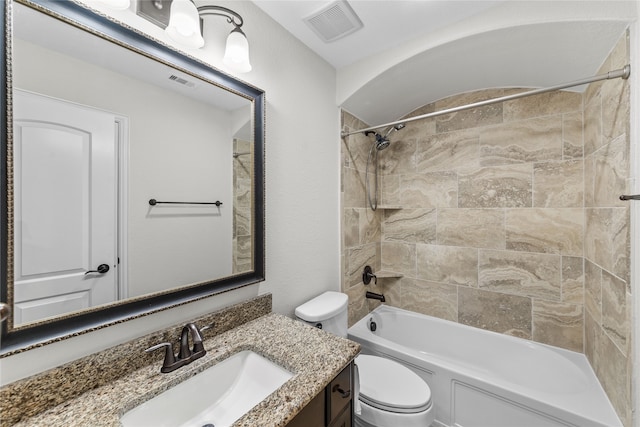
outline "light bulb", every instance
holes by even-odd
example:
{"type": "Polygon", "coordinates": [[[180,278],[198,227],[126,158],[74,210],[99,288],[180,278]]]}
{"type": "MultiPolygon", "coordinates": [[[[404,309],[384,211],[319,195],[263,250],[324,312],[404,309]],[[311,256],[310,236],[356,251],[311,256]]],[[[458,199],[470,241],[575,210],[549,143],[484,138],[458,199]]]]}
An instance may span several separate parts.
{"type": "Polygon", "coordinates": [[[249,50],[248,41],[246,37],[239,27],[236,27],[229,35],[227,39],[225,54],[223,58],[223,63],[232,69],[238,72],[249,72],[252,68],[249,59],[249,50]]]}
{"type": "Polygon", "coordinates": [[[165,30],[168,36],[182,46],[188,48],[199,48],[204,46],[204,40],[200,33],[200,18],[196,6],[189,0],[173,0],[171,5],[170,18],[168,26],[165,30]]]}

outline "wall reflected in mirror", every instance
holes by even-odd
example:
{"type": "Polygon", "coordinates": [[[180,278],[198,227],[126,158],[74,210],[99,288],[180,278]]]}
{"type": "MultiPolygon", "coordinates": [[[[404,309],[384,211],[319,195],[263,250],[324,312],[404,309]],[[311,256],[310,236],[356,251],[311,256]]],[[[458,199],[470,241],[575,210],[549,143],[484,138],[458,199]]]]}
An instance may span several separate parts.
{"type": "Polygon", "coordinates": [[[130,298],[136,298],[251,271],[254,267],[253,229],[254,147],[253,123],[254,107],[251,100],[105,40],[20,4],[14,4],[12,59],[13,92],[14,258],[14,327],[130,298]],[[149,204],[150,199],[178,203],[149,204]]]}

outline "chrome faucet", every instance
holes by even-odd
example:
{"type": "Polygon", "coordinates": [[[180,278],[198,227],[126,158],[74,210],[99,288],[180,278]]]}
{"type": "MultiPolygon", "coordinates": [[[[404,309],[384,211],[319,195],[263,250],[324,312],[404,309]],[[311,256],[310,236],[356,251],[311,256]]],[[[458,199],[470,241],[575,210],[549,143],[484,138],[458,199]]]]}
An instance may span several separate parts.
{"type": "MultiPolygon", "coordinates": [[[[147,353],[161,348],[165,348],[165,356],[163,364],[160,370],[164,373],[171,372],[190,363],[206,354],[206,350],[204,349],[203,340],[201,332],[194,323],[189,323],[182,328],[180,340],[180,348],[177,356],[174,356],[172,344],[167,342],[158,344],[146,349],[147,353]],[[189,335],[194,346],[189,349],[189,335]]],[[[204,330],[210,328],[211,325],[201,328],[204,330]]]]}

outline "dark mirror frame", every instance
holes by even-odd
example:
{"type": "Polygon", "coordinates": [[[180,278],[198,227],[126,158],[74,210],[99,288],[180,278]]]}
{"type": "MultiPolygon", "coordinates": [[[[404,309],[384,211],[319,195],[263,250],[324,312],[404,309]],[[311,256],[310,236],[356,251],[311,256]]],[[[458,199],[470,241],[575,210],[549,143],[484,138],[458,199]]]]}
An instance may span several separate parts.
{"type": "MultiPolygon", "coordinates": [[[[35,324],[9,330],[6,322],[2,322],[2,336],[0,340],[0,357],[5,357],[27,349],[57,341],[135,318],[147,314],[163,310],[234,289],[263,281],[265,277],[265,225],[264,152],[265,98],[264,91],[232,77],[194,58],[181,53],[133,29],[121,25],[103,16],[70,1],[20,0],[19,2],[47,13],[70,24],[81,28],[155,60],[165,63],[205,81],[233,92],[253,102],[254,151],[253,234],[253,271],[167,292],[134,299],[35,324]]],[[[0,226],[0,301],[11,302],[9,285],[13,278],[13,243],[10,239],[9,222],[12,218],[12,202],[9,183],[12,168],[7,163],[12,135],[11,105],[12,87],[10,70],[11,64],[11,22],[12,0],[0,0],[2,5],[0,20],[0,48],[4,58],[0,66],[0,77],[4,83],[0,87],[2,102],[0,106],[0,226]]]]}

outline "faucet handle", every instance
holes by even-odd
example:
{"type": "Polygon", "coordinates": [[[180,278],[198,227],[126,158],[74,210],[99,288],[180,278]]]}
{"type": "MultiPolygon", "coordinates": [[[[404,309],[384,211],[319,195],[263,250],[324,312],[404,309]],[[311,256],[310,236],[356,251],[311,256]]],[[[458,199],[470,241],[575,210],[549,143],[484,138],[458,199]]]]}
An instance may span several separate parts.
{"type": "Polygon", "coordinates": [[[368,265],[366,266],[365,266],[363,271],[362,280],[364,285],[368,285],[371,281],[371,279],[374,279],[374,284],[377,284],[377,276],[373,273],[373,269],[368,265]]]}
{"type": "Polygon", "coordinates": [[[172,370],[171,368],[175,369],[174,365],[176,364],[175,355],[174,357],[172,343],[164,342],[145,349],[147,353],[154,351],[161,348],[165,348],[165,356],[162,368],[161,367],[161,372],[169,372],[172,370]]]}
{"type": "Polygon", "coordinates": [[[213,322],[200,328],[200,332],[202,332],[206,330],[211,329],[215,327],[215,322],[213,322]]]}

